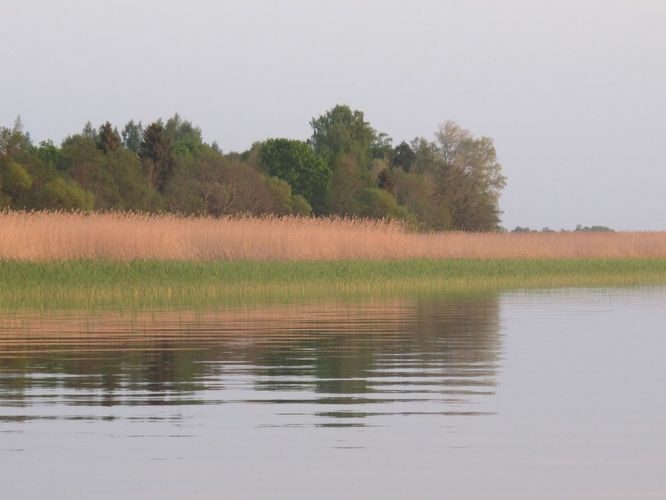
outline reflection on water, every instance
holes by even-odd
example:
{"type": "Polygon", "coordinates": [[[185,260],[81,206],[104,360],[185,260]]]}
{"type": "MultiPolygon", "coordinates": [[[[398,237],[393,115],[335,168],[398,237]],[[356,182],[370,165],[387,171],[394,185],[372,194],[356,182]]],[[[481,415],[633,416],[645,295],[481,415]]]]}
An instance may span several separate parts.
{"type": "Polygon", "coordinates": [[[493,395],[500,348],[497,298],[404,301],[358,305],[339,304],[200,312],[168,312],[128,315],[99,314],[23,315],[5,316],[0,324],[0,421],[27,421],[37,419],[90,420],[124,418],[174,421],[188,418],[188,409],[176,408],[200,405],[266,405],[278,419],[267,418],[264,425],[351,426],[373,425],[371,417],[381,415],[482,415],[493,411],[486,400],[493,395]],[[115,412],[115,407],[137,407],[134,412],[115,412]],[[160,412],[141,412],[144,407],[163,407],[160,412]]]}
{"type": "Polygon", "coordinates": [[[0,498],[66,500],[164,499],[323,498],[666,498],[666,400],[663,355],[666,350],[666,289],[513,292],[481,297],[418,298],[388,301],[262,307],[198,312],[108,313],[0,313],[0,498]]]}

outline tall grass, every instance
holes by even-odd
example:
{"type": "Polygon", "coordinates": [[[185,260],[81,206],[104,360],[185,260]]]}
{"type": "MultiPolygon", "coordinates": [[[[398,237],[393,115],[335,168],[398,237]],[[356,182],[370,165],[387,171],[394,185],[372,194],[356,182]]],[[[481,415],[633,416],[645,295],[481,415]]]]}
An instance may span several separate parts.
{"type": "Polygon", "coordinates": [[[144,261],[116,262],[100,260],[53,262],[0,261],[0,310],[29,309],[47,310],[66,309],[122,309],[216,308],[222,304],[284,303],[328,300],[332,298],[352,301],[369,297],[397,297],[402,296],[483,293],[499,290],[560,287],[657,286],[666,284],[666,259],[529,259],[515,260],[422,259],[422,260],[306,262],[242,262],[226,261],[206,262],[144,261]]]}
{"type": "Polygon", "coordinates": [[[51,261],[98,259],[118,261],[149,260],[209,261],[218,260],[241,261],[305,261],[431,259],[508,259],[617,258],[666,258],[666,232],[584,233],[542,233],[520,234],[492,233],[413,233],[396,223],[370,220],[289,218],[193,218],[170,215],[149,215],[113,213],[93,214],[2,212],[0,216],[0,260],[51,261]]]}

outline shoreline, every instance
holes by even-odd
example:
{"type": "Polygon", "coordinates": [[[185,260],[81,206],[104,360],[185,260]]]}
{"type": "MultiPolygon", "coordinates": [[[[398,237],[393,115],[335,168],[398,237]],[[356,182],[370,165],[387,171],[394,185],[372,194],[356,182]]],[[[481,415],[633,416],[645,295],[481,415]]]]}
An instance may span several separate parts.
{"type": "Polygon", "coordinates": [[[423,294],[466,294],[528,289],[653,286],[666,285],[666,259],[619,258],[615,259],[502,259],[484,260],[462,259],[420,259],[385,261],[220,261],[202,262],[137,260],[122,262],[99,260],[82,260],[55,262],[0,261],[0,310],[30,309],[161,308],[185,307],[206,308],[228,303],[265,303],[296,302],[342,298],[348,299],[423,294]]]}

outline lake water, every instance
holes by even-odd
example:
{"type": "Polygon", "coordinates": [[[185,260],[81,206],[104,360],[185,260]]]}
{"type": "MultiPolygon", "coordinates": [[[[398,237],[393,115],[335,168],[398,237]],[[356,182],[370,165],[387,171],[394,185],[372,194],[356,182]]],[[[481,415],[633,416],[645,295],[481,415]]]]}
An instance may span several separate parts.
{"type": "Polygon", "coordinates": [[[378,498],[666,498],[666,288],[501,293],[474,297],[431,297],[237,308],[229,307],[214,311],[0,313],[0,499],[57,499],[378,498]]]}

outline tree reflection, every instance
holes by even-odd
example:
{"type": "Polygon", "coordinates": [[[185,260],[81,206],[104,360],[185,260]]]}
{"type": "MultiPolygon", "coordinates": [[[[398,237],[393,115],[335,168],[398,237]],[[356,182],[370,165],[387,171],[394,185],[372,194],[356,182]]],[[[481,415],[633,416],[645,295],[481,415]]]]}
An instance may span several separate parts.
{"type": "MultiPolygon", "coordinates": [[[[133,315],[95,314],[6,317],[0,318],[0,405],[25,406],[36,404],[34,394],[42,389],[71,394],[58,404],[114,407],[128,405],[211,404],[211,389],[232,401],[239,387],[268,402],[337,404],[411,401],[414,397],[427,398],[428,394],[451,401],[493,392],[501,348],[499,330],[499,300],[495,295],[478,297],[445,297],[398,300],[359,304],[332,304],[195,312],[169,312],[133,315]]],[[[355,411],[332,409],[321,414],[328,417],[357,416],[355,411]]]]}

